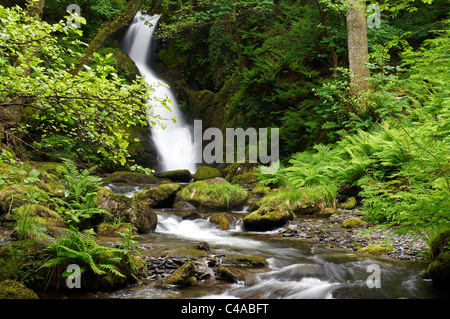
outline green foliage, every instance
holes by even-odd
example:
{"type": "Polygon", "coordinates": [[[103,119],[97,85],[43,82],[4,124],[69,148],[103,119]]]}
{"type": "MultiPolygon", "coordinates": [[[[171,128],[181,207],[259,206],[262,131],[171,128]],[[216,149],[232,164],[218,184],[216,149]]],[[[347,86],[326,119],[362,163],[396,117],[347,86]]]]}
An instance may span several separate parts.
{"type": "Polygon", "coordinates": [[[57,211],[64,216],[69,224],[77,225],[83,220],[91,218],[96,214],[103,214],[107,212],[102,209],[95,207],[94,202],[98,189],[101,184],[101,178],[94,176],[92,176],[90,171],[86,169],[81,171],[71,162],[66,162],[66,167],[58,167],[58,171],[63,175],[63,182],[68,194],[63,200],[58,199],[54,199],[57,205],[57,211]]]}
{"type": "MultiPolygon", "coordinates": [[[[25,113],[27,122],[18,123],[12,120],[8,125],[12,137],[26,133],[32,133],[38,136],[36,146],[45,147],[45,142],[53,135],[64,136],[78,142],[83,142],[90,147],[95,148],[95,155],[117,165],[125,165],[129,156],[127,151],[129,135],[126,128],[132,126],[146,126],[148,105],[144,102],[149,98],[150,88],[147,93],[145,82],[140,78],[130,83],[117,75],[117,71],[108,62],[112,54],[104,56],[94,52],[92,66],[86,66],[74,76],[71,72],[74,65],[69,63],[67,57],[78,58],[80,54],[75,50],[85,45],[79,40],[80,30],[67,26],[64,20],[52,25],[35,17],[29,17],[26,11],[18,7],[7,9],[0,6],[0,52],[2,68],[0,68],[0,107],[3,113],[13,108],[16,112],[25,107],[34,111],[25,113]]],[[[79,151],[79,147],[72,151],[79,151]]]]}
{"type": "Polygon", "coordinates": [[[124,278],[117,268],[117,264],[122,261],[123,255],[122,251],[118,249],[99,246],[94,239],[95,234],[92,230],[88,230],[81,232],[76,229],[72,229],[72,231],[59,238],[59,240],[45,249],[51,257],[42,267],[51,268],[60,272],[55,275],[55,279],[67,275],[64,271],[69,264],[76,264],[80,266],[81,274],[88,270],[98,275],[102,275],[109,272],[124,278]]]}

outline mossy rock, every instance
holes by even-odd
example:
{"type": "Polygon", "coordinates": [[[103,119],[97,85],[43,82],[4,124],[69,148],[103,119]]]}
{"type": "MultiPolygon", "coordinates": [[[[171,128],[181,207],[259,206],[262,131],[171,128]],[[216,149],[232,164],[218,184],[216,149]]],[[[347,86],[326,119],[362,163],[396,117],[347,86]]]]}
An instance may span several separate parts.
{"type": "Polygon", "coordinates": [[[196,269],[194,263],[190,261],[188,261],[181,266],[176,270],[167,278],[163,280],[163,285],[186,286],[191,286],[196,284],[197,282],[195,275],[196,275],[196,269]]]}
{"type": "Polygon", "coordinates": [[[228,264],[241,266],[258,267],[264,267],[268,265],[268,264],[267,260],[263,257],[259,256],[252,256],[237,254],[229,254],[221,261],[225,264],[228,264]]]}
{"type": "Polygon", "coordinates": [[[383,255],[393,251],[393,246],[389,244],[370,244],[360,249],[359,252],[376,256],[383,255]]]}
{"type": "Polygon", "coordinates": [[[263,208],[259,208],[259,209],[251,213],[246,215],[243,219],[244,226],[247,230],[256,231],[266,231],[281,227],[288,223],[291,220],[295,219],[295,213],[288,211],[268,211],[263,208]]]}
{"type": "Polygon", "coordinates": [[[17,241],[13,241],[0,246],[0,273],[0,281],[8,279],[14,279],[18,273],[27,273],[32,274],[38,279],[31,281],[28,285],[28,287],[34,290],[40,290],[44,289],[46,283],[47,269],[41,268],[48,257],[45,248],[52,244],[55,240],[51,238],[36,238],[17,241]]]}
{"type": "Polygon", "coordinates": [[[258,176],[255,171],[251,171],[251,172],[245,174],[241,174],[237,175],[232,179],[232,183],[242,185],[249,185],[254,184],[258,182],[258,176]]]}
{"type": "Polygon", "coordinates": [[[338,216],[342,212],[337,209],[330,207],[326,207],[318,214],[321,216],[327,218],[331,217],[333,215],[337,214],[338,216]]]}
{"type": "Polygon", "coordinates": [[[219,229],[224,230],[229,230],[231,227],[231,223],[233,222],[234,218],[230,214],[224,213],[215,213],[210,216],[209,221],[214,224],[216,224],[219,229]]]}
{"type": "Polygon", "coordinates": [[[430,263],[426,271],[427,276],[432,279],[434,284],[438,286],[447,287],[450,283],[450,250],[447,250],[439,255],[434,261],[430,263]]]}
{"type": "Polygon", "coordinates": [[[179,184],[169,183],[165,183],[167,184],[162,184],[156,187],[143,191],[135,195],[136,198],[140,200],[145,201],[150,207],[155,208],[172,208],[177,194],[182,188],[179,184]]]}
{"type": "Polygon", "coordinates": [[[36,169],[42,173],[46,173],[51,174],[57,177],[58,178],[62,178],[63,176],[62,170],[67,169],[67,167],[64,163],[52,162],[34,162],[33,165],[36,169]]]}
{"type": "Polygon", "coordinates": [[[445,251],[449,249],[445,247],[450,247],[450,229],[448,229],[442,231],[431,240],[430,247],[430,257],[432,261],[445,251]]]}
{"type": "Polygon", "coordinates": [[[16,281],[12,280],[7,280],[0,282],[0,299],[39,299],[38,295],[32,290],[26,287],[22,284],[16,281]]]}
{"type": "Polygon", "coordinates": [[[192,179],[192,175],[190,171],[188,170],[182,169],[180,170],[176,170],[163,172],[155,174],[155,176],[161,179],[168,179],[173,182],[189,183],[192,179]]]}
{"type": "Polygon", "coordinates": [[[148,184],[157,184],[160,182],[159,178],[152,175],[148,175],[144,173],[134,172],[123,171],[119,171],[113,173],[102,179],[103,184],[124,183],[148,184]]]}
{"type": "Polygon", "coordinates": [[[40,180],[38,187],[43,190],[50,194],[51,196],[61,198],[65,196],[65,188],[57,176],[53,174],[43,173],[43,174],[40,180]]]}
{"type": "Polygon", "coordinates": [[[122,218],[122,221],[126,223],[132,223],[138,230],[139,234],[145,234],[155,231],[157,224],[157,215],[148,204],[142,201],[122,195],[104,192],[100,200],[98,195],[96,201],[97,207],[104,209],[109,213],[111,219],[118,218],[122,218]]]}
{"type": "Polygon", "coordinates": [[[200,166],[194,175],[193,177],[195,182],[196,181],[206,180],[222,176],[220,171],[216,168],[205,166],[200,166]]]}
{"type": "Polygon", "coordinates": [[[20,207],[16,210],[16,215],[17,213],[20,217],[25,215],[29,217],[32,221],[46,228],[51,227],[65,227],[66,225],[64,220],[62,216],[56,212],[44,206],[36,204],[27,204],[20,207]]]}
{"type": "Polygon", "coordinates": [[[46,203],[49,201],[50,197],[48,193],[44,191],[38,191],[35,186],[27,185],[21,185],[16,188],[5,188],[0,191],[0,216],[7,213],[11,210],[32,202],[30,198],[26,195],[39,193],[39,197],[33,197],[33,202],[37,201],[41,203],[46,203]]]}
{"type": "Polygon", "coordinates": [[[351,217],[344,220],[343,224],[342,224],[344,228],[356,228],[363,227],[367,225],[367,222],[363,221],[361,218],[357,217],[351,217]]]}
{"type": "Polygon", "coordinates": [[[99,225],[98,225],[96,229],[96,234],[99,236],[115,237],[119,237],[121,232],[122,233],[129,233],[131,227],[132,231],[132,235],[136,235],[136,232],[134,226],[130,223],[121,223],[117,225],[110,223],[103,223],[99,225]]]}
{"type": "Polygon", "coordinates": [[[202,90],[200,91],[189,91],[188,95],[189,109],[190,113],[196,118],[203,118],[206,110],[212,107],[218,106],[218,99],[216,93],[208,90],[202,90]]]}
{"type": "Polygon", "coordinates": [[[340,208],[348,210],[354,209],[355,208],[357,203],[355,197],[351,197],[347,199],[346,202],[340,204],[340,208]]]}
{"type": "Polygon", "coordinates": [[[229,181],[233,181],[233,179],[239,175],[246,175],[252,172],[254,173],[254,171],[258,166],[258,164],[248,163],[234,163],[224,168],[225,179],[229,181]]]}
{"type": "Polygon", "coordinates": [[[180,248],[173,251],[173,254],[178,256],[181,258],[186,258],[195,259],[202,258],[208,256],[207,252],[202,250],[185,248],[180,248]]]}
{"type": "Polygon", "coordinates": [[[228,268],[223,266],[219,266],[216,271],[216,275],[219,280],[232,283],[236,283],[238,280],[237,276],[228,268]]]}
{"type": "Polygon", "coordinates": [[[222,178],[216,178],[209,180],[195,182],[187,186],[178,194],[179,200],[187,202],[195,206],[198,210],[207,211],[231,211],[237,209],[241,209],[247,201],[248,197],[248,192],[244,189],[236,185],[232,185],[222,178]]]}

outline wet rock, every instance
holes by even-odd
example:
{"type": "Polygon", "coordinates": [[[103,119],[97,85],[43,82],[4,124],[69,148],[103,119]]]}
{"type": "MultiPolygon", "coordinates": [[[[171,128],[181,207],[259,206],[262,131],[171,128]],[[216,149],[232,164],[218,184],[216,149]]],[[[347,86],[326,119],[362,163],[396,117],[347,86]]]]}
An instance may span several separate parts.
{"type": "Polygon", "coordinates": [[[160,182],[159,178],[152,175],[148,175],[144,173],[134,172],[123,171],[119,171],[113,173],[102,179],[103,184],[120,183],[124,183],[147,184],[157,184],[160,182]]]}
{"type": "Polygon", "coordinates": [[[195,182],[185,187],[177,196],[179,200],[187,202],[195,206],[198,210],[215,212],[220,211],[225,212],[240,209],[245,205],[248,198],[248,192],[244,189],[238,186],[230,184],[223,178],[215,178],[208,180],[195,182]]]}
{"type": "Polygon", "coordinates": [[[265,231],[274,229],[283,226],[291,220],[295,219],[295,215],[289,211],[267,211],[261,208],[247,215],[243,219],[244,226],[247,230],[260,231],[265,231]]]}
{"type": "Polygon", "coordinates": [[[190,261],[188,261],[176,270],[167,278],[163,280],[163,284],[165,285],[186,286],[194,285],[197,283],[196,274],[196,269],[194,263],[190,261]]]}
{"type": "Polygon", "coordinates": [[[202,242],[196,245],[196,249],[202,251],[210,251],[210,247],[209,247],[208,243],[204,242],[202,242]]]}
{"type": "Polygon", "coordinates": [[[192,179],[192,175],[190,171],[189,170],[185,170],[181,169],[183,170],[178,170],[168,171],[160,173],[155,174],[155,176],[161,179],[168,179],[173,182],[189,183],[192,179]]]}
{"type": "Polygon", "coordinates": [[[251,256],[236,254],[229,254],[231,255],[226,255],[226,256],[223,260],[224,265],[225,264],[238,265],[244,266],[259,267],[263,267],[268,265],[268,263],[266,259],[262,257],[258,256],[251,256]]]}
{"type": "Polygon", "coordinates": [[[210,216],[209,221],[214,224],[216,224],[219,229],[224,230],[229,230],[234,219],[230,214],[224,213],[215,213],[210,216]]]}
{"type": "Polygon", "coordinates": [[[216,271],[218,279],[227,282],[234,283],[238,281],[237,277],[235,276],[231,270],[226,267],[222,266],[220,267],[218,267],[216,271]]]}
{"type": "Polygon", "coordinates": [[[1,282],[0,285],[0,299],[40,299],[35,292],[16,281],[7,279],[1,282]]]}
{"type": "Polygon", "coordinates": [[[358,217],[351,217],[345,220],[344,219],[343,226],[345,228],[354,228],[363,227],[367,225],[367,223],[360,218],[358,217]]]}
{"type": "Polygon", "coordinates": [[[355,197],[351,197],[347,199],[346,202],[341,204],[340,207],[340,208],[344,209],[349,210],[353,209],[356,205],[356,201],[355,197]]]}
{"type": "Polygon", "coordinates": [[[202,166],[200,166],[196,172],[193,177],[195,182],[196,181],[206,180],[222,176],[221,172],[217,169],[212,167],[202,166]]]}
{"type": "Polygon", "coordinates": [[[181,189],[181,185],[172,183],[168,183],[166,184],[162,184],[158,186],[141,192],[135,195],[136,198],[145,202],[152,208],[171,208],[173,207],[176,195],[181,189]]]}
{"type": "Polygon", "coordinates": [[[202,219],[203,217],[202,215],[197,212],[192,212],[188,213],[182,216],[182,219],[185,220],[191,220],[202,219]]]}

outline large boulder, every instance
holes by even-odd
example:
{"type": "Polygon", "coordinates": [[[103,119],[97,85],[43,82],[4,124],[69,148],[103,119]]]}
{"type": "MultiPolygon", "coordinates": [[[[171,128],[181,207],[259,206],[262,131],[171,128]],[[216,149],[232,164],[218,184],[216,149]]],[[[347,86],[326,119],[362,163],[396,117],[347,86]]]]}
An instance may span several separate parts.
{"type": "Polygon", "coordinates": [[[186,169],[182,169],[180,170],[176,170],[163,172],[155,174],[158,178],[163,179],[168,179],[173,182],[189,183],[192,179],[192,175],[190,171],[186,169]]]}
{"type": "Polygon", "coordinates": [[[111,174],[106,177],[102,180],[103,184],[122,183],[148,184],[157,184],[160,182],[159,178],[152,175],[148,175],[144,173],[124,171],[119,171],[111,174]]]}
{"type": "Polygon", "coordinates": [[[433,280],[433,284],[442,287],[447,287],[450,283],[450,248],[449,250],[450,242],[450,229],[442,231],[431,241],[430,246],[430,254],[431,262],[428,266],[425,272],[426,275],[433,280]]]}
{"type": "Polygon", "coordinates": [[[183,188],[178,184],[168,183],[166,184],[162,184],[158,186],[141,192],[135,195],[136,198],[145,202],[152,208],[172,208],[175,200],[176,194],[183,188]]]}
{"type": "Polygon", "coordinates": [[[144,234],[152,232],[156,229],[157,223],[157,215],[148,204],[143,201],[130,198],[124,195],[119,195],[111,193],[101,189],[97,197],[96,202],[99,208],[106,210],[110,214],[110,218],[121,218],[124,223],[132,223],[137,229],[140,234],[144,234]]]}
{"type": "Polygon", "coordinates": [[[10,279],[0,282],[0,299],[39,299],[36,293],[32,290],[26,287],[22,284],[16,281],[10,279]]]}
{"type": "Polygon", "coordinates": [[[173,274],[165,279],[164,278],[163,284],[165,285],[186,286],[195,285],[197,281],[195,276],[196,274],[196,269],[194,264],[192,261],[188,261],[185,263],[176,270],[175,270],[173,274]]]}
{"type": "Polygon", "coordinates": [[[222,175],[221,172],[216,168],[205,166],[200,166],[194,175],[194,181],[198,181],[210,179],[223,176],[222,175]]]}
{"type": "Polygon", "coordinates": [[[31,221],[37,224],[47,228],[56,227],[65,227],[66,225],[64,220],[62,216],[56,212],[44,206],[36,204],[26,204],[16,209],[16,217],[27,217],[31,221]]]}
{"type": "Polygon", "coordinates": [[[264,267],[268,265],[268,264],[267,260],[263,257],[259,256],[252,256],[237,254],[229,254],[222,260],[223,264],[227,264],[240,266],[257,267],[264,267]]]}
{"type": "Polygon", "coordinates": [[[206,211],[222,211],[222,212],[240,209],[246,204],[248,197],[248,192],[244,189],[236,185],[232,185],[222,178],[217,178],[209,180],[195,182],[185,187],[178,195],[178,200],[190,203],[199,210],[206,211]]]}
{"type": "Polygon", "coordinates": [[[277,210],[269,211],[263,208],[261,208],[249,214],[248,214],[242,219],[244,226],[247,230],[256,231],[266,231],[281,227],[285,225],[291,220],[295,219],[295,215],[293,212],[286,210],[277,210]]]}

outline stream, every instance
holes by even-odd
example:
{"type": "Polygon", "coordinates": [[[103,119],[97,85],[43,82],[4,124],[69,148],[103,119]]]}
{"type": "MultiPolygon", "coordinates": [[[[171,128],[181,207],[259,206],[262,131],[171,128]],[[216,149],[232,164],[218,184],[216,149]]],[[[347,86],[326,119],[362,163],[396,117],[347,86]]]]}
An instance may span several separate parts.
{"type": "MultiPolygon", "coordinates": [[[[220,230],[206,219],[185,220],[181,216],[186,213],[169,210],[156,210],[158,217],[158,225],[154,233],[140,236],[139,243],[153,248],[168,247],[193,248],[200,242],[207,242],[210,248],[210,254],[218,255],[234,253],[266,257],[269,264],[266,268],[243,268],[245,279],[236,283],[226,283],[214,280],[208,283],[199,282],[196,286],[183,288],[163,287],[160,281],[150,282],[109,293],[97,293],[78,297],[82,298],[129,299],[191,299],[195,298],[228,299],[236,298],[249,299],[396,299],[425,299],[444,298],[443,291],[437,291],[430,280],[422,279],[419,276],[426,264],[416,261],[404,261],[391,258],[380,258],[326,247],[296,239],[289,239],[276,236],[279,230],[264,232],[250,232],[243,229],[239,218],[246,212],[233,212],[236,221],[228,231],[220,230]],[[379,277],[372,276],[375,270],[379,271],[379,277]],[[375,285],[377,277],[379,286],[375,285]]],[[[140,189],[128,187],[124,189],[113,188],[115,192],[131,196],[140,189]]]]}

